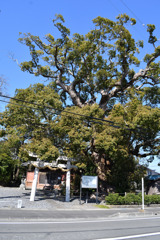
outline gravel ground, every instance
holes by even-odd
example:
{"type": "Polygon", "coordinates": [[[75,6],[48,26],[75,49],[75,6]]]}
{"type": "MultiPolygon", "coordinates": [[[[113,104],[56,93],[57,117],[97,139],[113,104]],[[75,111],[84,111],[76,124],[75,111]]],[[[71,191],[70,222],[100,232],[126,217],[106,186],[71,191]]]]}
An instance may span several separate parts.
{"type": "Polygon", "coordinates": [[[30,196],[31,190],[25,190],[18,188],[14,188],[0,187],[0,208],[17,208],[36,209],[82,209],[87,208],[92,209],[96,208],[95,203],[87,203],[86,205],[85,201],[80,202],[83,204],[79,205],[79,199],[77,198],[73,199],[72,198],[70,202],[66,202],[65,203],[64,198],[58,199],[52,194],[46,194],[42,191],[37,191],[36,193],[35,200],[34,202],[30,202],[30,196]]]}

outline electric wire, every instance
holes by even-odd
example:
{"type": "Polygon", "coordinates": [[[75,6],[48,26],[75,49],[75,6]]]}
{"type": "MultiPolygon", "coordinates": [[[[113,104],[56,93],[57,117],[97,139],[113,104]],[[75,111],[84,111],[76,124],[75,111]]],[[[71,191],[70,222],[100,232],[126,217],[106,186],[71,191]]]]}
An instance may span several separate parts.
{"type": "MultiPolygon", "coordinates": [[[[123,0],[120,0],[123,5],[132,13],[137,21],[144,27],[146,27],[146,26],[141,20],[133,11],[133,10],[130,9],[126,3],[125,4],[123,0]]],[[[118,7],[114,5],[116,4],[113,4],[112,0],[108,0],[115,10],[119,13],[122,12],[117,8],[118,7]]],[[[140,30],[136,29],[135,29],[138,33],[138,34],[142,36],[142,33],[138,31],[140,30]]]]}
{"type": "MultiPolygon", "coordinates": [[[[116,123],[112,121],[104,119],[93,117],[77,113],[74,113],[69,111],[56,109],[52,107],[39,104],[35,103],[34,103],[20,99],[15,98],[6,96],[7,95],[0,95],[0,97],[8,98],[14,100],[18,101],[35,105],[41,107],[41,109],[47,108],[49,109],[58,111],[58,113],[53,113],[56,115],[58,115],[67,116],[62,113],[64,112],[69,114],[76,115],[81,117],[85,117],[88,121],[89,122],[97,123],[100,124],[104,124],[104,123],[108,125],[109,126],[116,128],[122,128],[126,130],[134,131],[136,129],[129,128],[128,129],[129,125],[125,124],[126,128],[123,127],[122,124],[116,123]]],[[[4,100],[0,100],[2,102],[4,102],[10,104],[16,105],[20,107],[24,107],[29,108],[36,110],[40,110],[39,108],[31,107],[32,106],[23,105],[16,103],[8,102],[4,100]]],[[[140,127],[136,127],[138,128],[144,130],[140,127]]],[[[78,120],[82,120],[79,118],[77,118],[78,120]]],[[[74,116],[75,120],[76,118],[75,116],[74,116]]],[[[48,111],[50,110],[45,109],[48,111]]]]}
{"type": "Polygon", "coordinates": [[[115,9],[118,13],[120,12],[116,5],[114,4],[113,4],[112,0],[108,0],[110,3],[115,9]]]}
{"type": "MultiPolygon", "coordinates": [[[[0,102],[3,102],[9,104],[15,105],[20,107],[21,108],[28,108],[36,110],[42,110],[42,109],[29,106],[22,104],[24,105],[12,102],[9,102],[4,100],[0,100],[0,102]]],[[[43,126],[48,124],[46,123],[44,124],[40,123],[36,123],[36,125],[42,125],[43,126]]],[[[53,113],[56,115],[60,115],[61,114],[62,116],[66,116],[65,115],[61,113],[57,114],[58,113],[53,113]]],[[[102,124],[101,122],[89,121],[92,122],[102,124]]],[[[50,111],[46,109],[44,110],[49,113],[50,113],[50,111]]],[[[76,117],[73,118],[80,120],[80,118],[76,117]]],[[[34,123],[33,125],[35,125],[34,123]]]]}
{"type": "MultiPolygon", "coordinates": [[[[24,109],[24,107],[36,110],[41,110],[41,109],[29,106],[19,104],[11,102],[8,102],[4,100],[0,100],[0,102],[2,102],[18,106],[22,108],[23,107],[24,109]]],[[[89,120],[88,121],[88,122],[93,123],[99,124],[104,125],[102,124],[107,124],[107,126],[109,126],[116,128],[120,128],[118,129],[122,128],[122,126],[110,125],[110,124],[108,125],[108,123],[104,122],[103,123],[99,121],[89,120]]],[[[62,113],[57,114],[57,112],[55,115],[67,116],[65,115],[61,112],[62,113]]],[[[81,118],[75,117],[76,116],[72,117],[74,116],[71,117],[75,119],[81,120],[81,118]]],[[[36,125],[41,125],[44,126],[45,124],[40,123],[38,124],[36,122],[36,125]]],[[[125,128],[125,130],[132,130],[134,129],[125,128]]],[[[45,111],[46,111],[50,113],[50,111],[46,109],[45,111]]],[[[101,120],[103,120],[102,118],[101,120]]],[[[85,121],[84,119],[83,121],[85,121]]],[[[34,123],[33,125],[35,125],[34,123]]]]}
{"type": "MultiPolygon", "coordinates": [[[[4,100],[0,100],[0,102],[2,102],[14,105],[18,106],[22,108],[25,108],[23,107],[32,109],[37,110],[41,110],[41,109],[29,106],[19,104],[11,102],[8,102],[4,100]]],[[[92,121],[94,120],[89,120],[89,122],[97,123],[100,124],[104,124],[102,122],[92,121]]],[[[61,112],[61,113],[57,114],[57,113],[54,115],[60,115],[61,114],[61,116],[67,116],[65,115],[61,112]]],[[[74,119],[82,120],[80,118],[74,116],[74,119]]],[[[48,109],[44,110],[50,113],[49,109],[48,111],[46,110],[48,109]]],[[[42,124],[40,125],[45,125],[43,124],[42,124]]],[[[110,125],[108,126],[113,126],[111,125],[110,125]]],[[[119,127],[117,126],[116,126],[114,127],[119,127]]]]}
{"type": "MultiPolygon", "coordinates": [[[[10,99],[17,101],[23,102],[28,104],[32,104],[40,107],[46,108],[60,112],[63,112],[71,114],[80,116],[81,117],[89,118],[94,120],[98,120],[104,122],[115,124],[118,125],[122,125],[118,123],[116,123],[113,121],[108,120],[95,117],[88,116],[83,114],[76,113],[69,111],[65,110],[61,110],[48,106],[36,103],[31,102],[24,100],[15,98],[0,94],[0,97],[2,97],[10,99]]],[[[128,126],[127,123],[126,126],[128,126]]],[[[7,102],[10,103],[12,102],[7,102]]],[[[25,105],[20,105],[23,106],[25,105]]]]}
{"type": "Polygon", "coordinates": [[[140,23],[141,24],[143,25],[141,26],[145,26],[145,25],[140,19],[133,11],[133,10],[130,9],[126,3],[122,0],[119,1],[131,12],[140,23]]]}
{"type": "MultiPolygon", "coordinates": [[[[119,1],[130,11],[139,22],[141,24],[143,25],[141,26],[145,26],[145,25],[141,20],[134,12],[133,10],[129,8],[127,4],[122,0],[119,1]]],[[[120,11],[116,5],[114,4],[113,4],[112,0],[108,0],[110,3],[115,9],[119,14],[120,12],[120,11]]]]}
{"type": "MultiPolygon", "coordinates": [[[[135,13],[131,8],[129,8],[127,4],[122,0],[119,1],[133,14],[135,18],[141,25],[147,29],[146,23],[145,25],[141,20],[135,13]]],[[[116,9],[116,11],[120,12],[121,11],[117,8],[118,7],[114,5],[112,1],[113,0],[108,0],[112,6],[116,9]]],[[[137,30],[139,35],[142,35],[142,32],[140,32],[137,30]]],[[[160,40],[159,38],[158,41],[160,40]]]]}
{"type": "Polygon", "coordinates": [[[22,107],[25,107],[37,110],[38,108],[33,107],[24,105],[21,105],[17,103],[14,103],[3,100],[0,100],[0,102],[5,102],[3,103],[11,104],[22,107]]]}

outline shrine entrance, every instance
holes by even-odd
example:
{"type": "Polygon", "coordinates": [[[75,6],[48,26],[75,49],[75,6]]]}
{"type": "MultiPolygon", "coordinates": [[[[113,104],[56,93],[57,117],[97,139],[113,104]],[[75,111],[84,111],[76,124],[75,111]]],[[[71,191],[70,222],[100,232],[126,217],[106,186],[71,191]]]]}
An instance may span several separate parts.
{"type": "Polygon", "coordinates": [[[59,191],[63,189],[65,185],[65,201],[68,202],[70,201],[70,191],[71,173],[71,169],[76,169],[78,168],[70,163],[76,160],[68,158],[65,156],[61,156],[54,162],[50,163],[44,162],[39,160],[38,156],[31,153],[30,155],[37,158],[37,161],[33,161],[26,163],[25,162],[25,166],[30,165],[35,166],[34,175],[33,172],[29,172],[28,171],[25,185],[26,189],[31,189],[30,201],[34,201],[37,188],[38,189],[49,190],[49,189],[54,191],[55,189],[59,191]]]}

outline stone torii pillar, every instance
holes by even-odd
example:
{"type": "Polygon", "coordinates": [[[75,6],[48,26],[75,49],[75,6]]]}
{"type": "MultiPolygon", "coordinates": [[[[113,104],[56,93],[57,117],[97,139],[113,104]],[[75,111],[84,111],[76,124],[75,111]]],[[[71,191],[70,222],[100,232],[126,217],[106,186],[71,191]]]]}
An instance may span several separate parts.
{"type": "Polygon", "coordinates": [[[76,166],[72,165],[71,166],[71,162],[74,162],[75,160],[76,159],[72,159],[65,156],[59,156],[57,160],[57,162],[60,161],[65,161],[67,162],[66,166],[67,170],[66,175],[66,192],[65,201],[68,202],[70,201],[70,179],[71,175],[70,170],[72,168],[77,168],[76,166]]]}
{"type": "Polygon", "coordinates": [[[70,202],[70,172],[71,164],[69,159],[67,162],[67,166],[66,181],[66,193],[65,200],[66,202],[70,202]]]}
{"type": "MultiPolygon", "coordinates": [[[[30,201],[34,201],[37,187],[38,176],[39,170],[36,166],[34,172],[34,177],[32,185],[31,193],[30,197],[30,201]]],[[[37,166],[39,164],[40,160],[38,157],[39,156],[31,152],[29,152],[29,156],[36,158],[37,158],[37,166]]]]}
{"type": "Polygon", "coordinates": [[[39,169],[37,168],[35,168],[34,173],[34,179],[33,180],[31,193],[30,197],[30,201],[34,201],[36,192],[37,184],[39,169]]]}

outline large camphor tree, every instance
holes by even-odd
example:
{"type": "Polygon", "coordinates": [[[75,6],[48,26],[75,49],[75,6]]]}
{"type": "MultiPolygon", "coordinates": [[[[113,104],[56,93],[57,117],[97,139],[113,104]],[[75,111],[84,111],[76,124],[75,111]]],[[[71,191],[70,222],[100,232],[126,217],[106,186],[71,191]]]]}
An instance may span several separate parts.
{"type": "Polygon", "coordinates": [[[77,33],[70,36],[70,30],[65,26],[63,17],[59,14],[53,21],[54,25],[58,30],[60,34],[58,38],[48,33],[42,41],[39,36],[35,36],[29,33],[22,36],[19,40],[29,48],[31,60],[21,63],[21,69],[37,76],[42,76],[52,82],[52,89],[60,96],[64,109],[57,118],[52,126],[54,130],[59,136],[61,148],[67,156],[77,157],[79,166],[89,173],[97,173],[101,182],[102,189],[106,183],[115,185],[117,190],[124,191],[129,187],[128,182],[132,182],[132,175],[136,165],[135,159],[158,156],[160,152],[159,142],[160,143],[159,133],[160,127],[160,112],[158,105],[160,102],[159,78],[160,66],[158,59],[160,55],[160,46],[156,47],[157,39],[154,35],[155,25],[148,25],[147,29],[149,36],[148,42],[153,46],[153,53],[145,55],[143,59],[143,65],[138,58],[140,51],[144,46],[143,41],[136,42],[127,28],[128,24],[135,25],[137,21],[124,14],[118,16],[115,22],[106,18],[98,17],[93,20],[94,28],[84,36],[77,33]]]}

